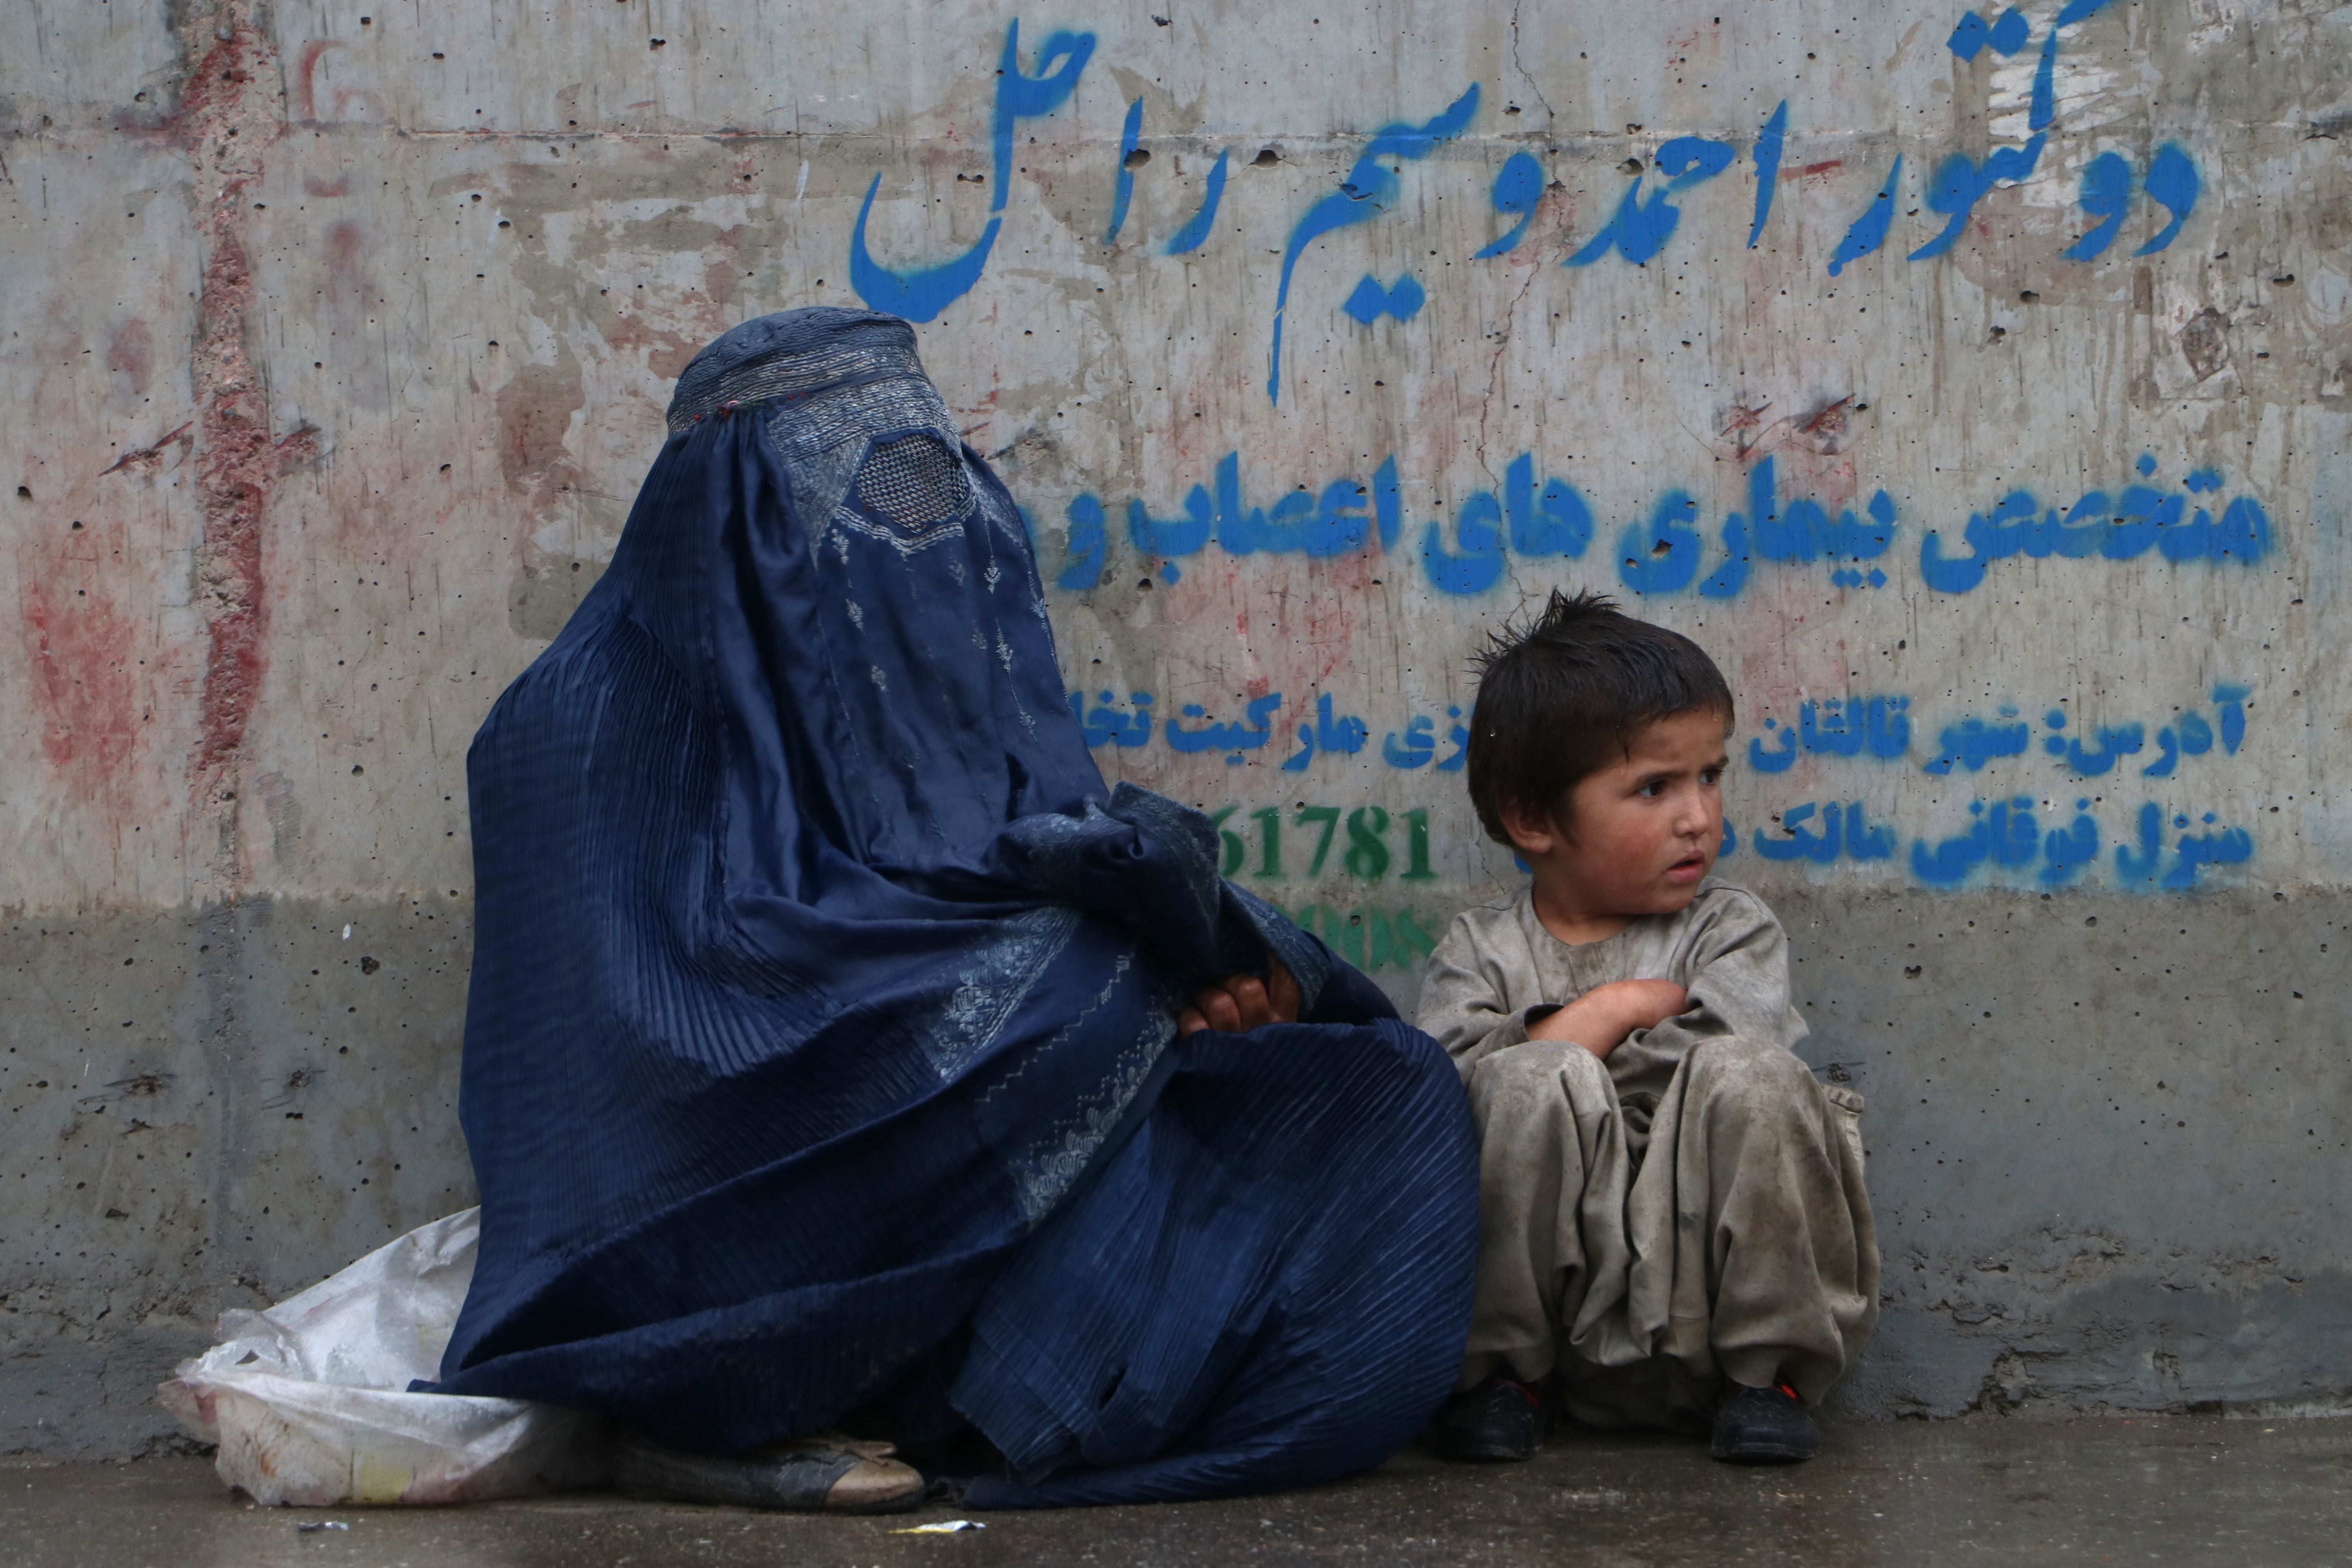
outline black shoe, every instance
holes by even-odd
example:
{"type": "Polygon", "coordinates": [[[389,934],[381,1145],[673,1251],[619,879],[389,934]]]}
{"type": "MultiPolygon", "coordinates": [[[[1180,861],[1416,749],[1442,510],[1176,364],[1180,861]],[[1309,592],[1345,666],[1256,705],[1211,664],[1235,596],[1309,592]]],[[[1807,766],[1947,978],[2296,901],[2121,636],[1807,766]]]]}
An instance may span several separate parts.
{"type": "Polygon", "coordinates": [[[1785,1385],[1764,1388],[1737,1385],[1717,1412],[1710,1450],[1716,1459],[1742,1464],[1780,1464],[1800,1462],[1814,1457],[1820,1443],[1819,1427],[1794,1391],[1785,1385]]]}
{"type": "Polygon", "coordinates": [[[1448,1460],[1474,1462],[1527,1461],[1540,1448],[1545,1434],[1545,1406],[1538,1390],[1513,1379],[1496,1375],[1455,1396],[1433,1427],[1432,1445],[1438,1456],[1448,1460]]]}

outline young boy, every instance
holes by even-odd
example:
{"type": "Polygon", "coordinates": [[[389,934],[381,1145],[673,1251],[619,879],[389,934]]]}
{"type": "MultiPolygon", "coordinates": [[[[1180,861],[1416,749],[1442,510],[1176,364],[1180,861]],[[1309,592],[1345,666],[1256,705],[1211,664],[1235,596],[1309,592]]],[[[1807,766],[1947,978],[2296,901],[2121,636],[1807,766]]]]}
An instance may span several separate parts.
{"type": "Polygon", "coordinates": [[[1875,1318],[1879,1265],[1862,1166],[1856,1094],[1820,1084],[1790,1049],[1807,1031],[1790,1000],[1785,935],[1767,906],[1741,887],[1709,876],[1724,834],[1719,789],[1733,713],[1728,686],[1708,656],[1685,636],[1622,615],[1604,596],[1555,594],[1533,625],[1498,637],[1483,659],[1467,761],[1468,784],[1484,828],[1532,869],[1528,888],[1460,915],[1435,951],[1422,992],[1420,1023],[1460,1064],[1482,1145],[1482,1227],[1475,1303],[1459,1390],[1433,1433],[1439,1453],[1455,1459],[1526,1459],[1538,1448],[1553,1405],[1589,1426],[1712,1428],[1715,1457],[1747,1463],[1801,1461],[1819,1446],[1809,1410],[1853,1358],[1875,1318]]]}

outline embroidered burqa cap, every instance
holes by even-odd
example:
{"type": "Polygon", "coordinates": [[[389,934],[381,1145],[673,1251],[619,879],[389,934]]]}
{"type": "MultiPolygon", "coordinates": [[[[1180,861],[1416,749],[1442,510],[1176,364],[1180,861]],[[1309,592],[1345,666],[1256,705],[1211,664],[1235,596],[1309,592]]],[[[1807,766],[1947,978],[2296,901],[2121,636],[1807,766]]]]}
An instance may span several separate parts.
{"type": "Polygon", "coordinates": [[[1475,1154],[1454,1069],[1370,984],[1274,910],[1218,877],[1219,836],[1202,814],[1133,787],[1107,789],[1067,703],[1024,517],[923,373],[905,321],[828,308],[749,321],[706,346],[679,379],[663,445],[607,570],[558,639],[499,699],[468,755],[477,914],[460,1110],[483,1199],[479,1262],[438,1386],[593,1408],[682,1448],[732,1452],[880,1410],[910,1437],[976,1426],[1011,1463],[971,1497],[1006,1504],[1193,1496],[1315,1480],[1376,1462],[1420,1427],[1452,1385],[1466,1324],[1476,1227],[1475,1154]],[[1176,1039],[1171,1014],[1196,986],[1275,957],[1297,976],[1308,1006],[1298,1024],[1176,1039]]]}

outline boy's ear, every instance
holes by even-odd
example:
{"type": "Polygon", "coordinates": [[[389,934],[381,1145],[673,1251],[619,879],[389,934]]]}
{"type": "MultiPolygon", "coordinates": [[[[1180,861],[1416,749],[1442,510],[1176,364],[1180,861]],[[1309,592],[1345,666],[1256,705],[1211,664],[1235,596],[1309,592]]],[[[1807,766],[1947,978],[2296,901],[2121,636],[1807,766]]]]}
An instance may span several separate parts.
{"type": "Polygon", "coordinates": [[[1498,814],[1514,847],[1525,856],[1549,855],[1563,838],[1549,810],[1520,801],[1498,802],[1498,814]]]}

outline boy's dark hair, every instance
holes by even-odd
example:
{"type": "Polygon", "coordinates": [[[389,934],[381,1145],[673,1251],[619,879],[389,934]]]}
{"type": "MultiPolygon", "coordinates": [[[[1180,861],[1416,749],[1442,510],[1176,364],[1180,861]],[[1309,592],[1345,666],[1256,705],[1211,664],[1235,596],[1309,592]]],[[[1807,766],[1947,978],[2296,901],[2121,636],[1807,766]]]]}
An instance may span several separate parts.
{"type": "Polygon", "coordinates": [[[1538,617],[1521,627],[1506,627],[1474,661],[1479,677],[1466,758],[1469,789],[1481,822],[1490,838],[1509,844],[1501,812],[1506,802],[1545,808],[1566,831],[1568,797],[1578,782],[1628,754],[1634,733],[1656,720],[1696,710],[1720,710],[1728,727],[1734,706],[1725,678],[1705,651],[1678,632],[1627,616],[1605,595],[1582,591],[1571,597],[1555,590],[1538,617]]]}

